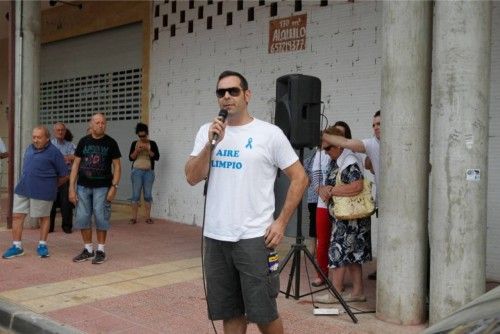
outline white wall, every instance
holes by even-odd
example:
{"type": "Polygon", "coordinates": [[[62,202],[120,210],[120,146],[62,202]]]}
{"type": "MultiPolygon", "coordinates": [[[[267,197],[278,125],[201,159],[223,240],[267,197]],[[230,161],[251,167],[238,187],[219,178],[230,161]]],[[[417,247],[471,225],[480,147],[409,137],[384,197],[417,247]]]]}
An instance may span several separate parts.
{"type": "MultiPolygon", "coordinates": [[[[362,138],[371,136],[371,118],[380,105],[381,3],[376,1],[350,3],[329,1],[328,7],[319,7],[319,1],[303,1],[303,11],[294,14],[308,14],[306,50],[293,53],[267,54],[269,20],[291,16],[294,10],[292,1],[278,2],[278,16],[271,19],[269,5],[259,7],[257,2],[244,1],[244,10],[236,11],[237,2],[224,2],[223,16],[216,16],[216,3],[207,6],[205,1],[197,2],[194,9],[188,9],[188,2],[177,2],[177,14],[171,14],[171,4],[155,3],[160,6],[160,16],[153,19],[153,28],[159,28],[159,39],[153,42],[151,57],[151,137],[158,141],[162,157],[158,166],[154,193],[156,202],[153,208],[153,215],[190,224],[201,224],[203,203],[202,186],[189,187],[184,178],[184,164],[192,148],[194,136],[200,125],[212,119],[218,111],[214,90],[218,74],[227,69],[239,71],[247,77],[253,93],[250,109],[254,116],[272,122],[274,112],[275,82],[278,77],[292,72],[316,76],[322,80],[322,99],[325,103],[325,111],[330,123],[343,119],[351,126],[354,137],[362,138]],[[255,6],[255,22],[247,22],[247,7],[255,6]],[[233,12],[233,26],[225,26],[227,11],[233,12]],[[204,3],[204,19],[197,20],[197,7],[204,3]],[[213,16],[213,30],[206,30],[206,16],[213,16]],[[186,9],[186,23],[179,24],[179,13],[186,9]],[[188,20],[194,20],[194,32],[188,35],[188,20]],[[176,37],[170,38],[170,24],[176,24],[176,37]],[[168,14],[168,27],[162,27],[163,14],[168,14]]],[[[500,126],[500,4],[493,1],[492,54],[489,164],[487,271],[488,278],[500,281],[500,246],[497,241],[500,237],[500,126]]]]}
{"type": "Polygon", "coordinates": [[[179,221],[200,225],[202,216],[202,186],[190,187],[185,181],[183,167],[192,147],[195,134],[201,124],[210,120],[218,113],[218,107],[214,92],[218,74],[227,69],[238,71],[247,77],[253,94],[249,108],[255,117],[269,121],[273,121],[276,79],[284,74],[299,73],[320,77],[322,84],[322,98],[325,103],[325,111],[330,123],[340,120],[348,121],[355,137],[371,136],[371,115],[379,108],[380,92],[380,40],[381,4],[376,2],[331,4],[326,7],[319,7],[319,1],[303,2],[303,11],[294,14],[308,13],[306,51],[269,55],[267,51],[269,20],[289,16],[294,13],[293,2],[278,2],[278,16],[271,19],[269,5],[259,7],[257,3],[245,1],[244,11],[236,11],[237,2],[224,2],[224,15],[216,16],[216,4],[205,6],[205,17],[213,15],[213,30],[206,30],[206,20],[194,19],[194,33],[188,34],[187,21],[196,16],[199,2],[189,11],[187,2],[177,1],[177,14],[171,14],[171,5],[158,2],[161,16],[154,19],[154,27],[160,27],[159,39],[153,43],[151,62],[151,137],[159,142],[162,159],[158,166],[156,183],[154,189],[156,201],[153,210],[154,215],[179,221]],[[170,38],[170,26],[163,28],[161,15],[167,13],[169,24],[176,23],[176,37],[170,38]],[[247,7],[255,6],[255,22],[247,22],[247,7]],[[233,12],[233,26],[225,26],[227,11],[233,12]],[[179,24],[179,10],[186,10],[186,23],[179,24]]]}

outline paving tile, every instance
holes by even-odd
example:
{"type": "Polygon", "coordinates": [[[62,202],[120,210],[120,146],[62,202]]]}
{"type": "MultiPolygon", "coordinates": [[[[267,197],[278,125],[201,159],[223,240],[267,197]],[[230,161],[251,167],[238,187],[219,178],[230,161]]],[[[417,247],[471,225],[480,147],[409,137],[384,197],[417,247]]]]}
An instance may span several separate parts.
{"type": "MultiPolygon", "coordinates": [[[[0,297],[10,298],[59,322],[71,325],[87,333],[173,333],[177,334],[214,333],[211,322],[207,318],[206,303],[201,276],[200,241],[200,228],[161,220],[152,225],[141,223],[131,226],[124,220],[113,220],[106,247],[108,261],[98,267],[88,262],[74,264],[71,260],[83,247],[80,233],[65,234],[58,231],[49,235],[50,258],[42,260],[37,257],[34,250],[38,240],[39,230],[25,230],[23,241],[27,255],[9,261],[0,261],[0,297]]],[[[420,332],[426,326],[397,326],[377,320],[373,314],[358,315],[359,323],[354,325],[348,315],[319,317],[312,314],[313,306],[309,296],[296,300],[279,294],[278,304],[287,334],[341,333],[411,334],[420,332]]],[[[309,281],[315,277],[314,268],[310,263],[301,263],[300,294],[310,291],[309,281]]],[[[357,306],[374,310],[376,281],[366,281],[365,285],[368,302],[357,306]]],[[[0,230],[0,245],[9,245],[11,241],[10,231],[0,230]]],[[[281,274],[281,287],[286,289],[291,265],[287,265],[281,274]]],[[[295,240],[288,238],[280,248],[280,254],[286,255],[295,240]]],[[[375,263],[364,265],[365,278],[375,267],[375,263]]],[[[251,324],[248,328],[248,334],[259,333],[257,326],[251,324]]],[[[218,332],[222,334],[222,324],[218,321],[214,323],[218,332]]],[[[118,217],[113,211],[113,218],[128,217],[128,213],[118,217]]]]}
{"type": "Polygon", "coordinates": [[[52,311],[47,312],[45,315],[64,324],[72,325],[75,323],[81,322],[88,319],[95,319],[101,317],[105,315],[101,309],[96,308],[92,306],[84,305],[79,305],[75,307],[70,307],[52,311]]]}
{"type": "Polygon", "coordinates": [[[103,274],[86,277],[79,278],[78,281],[84,283],[89,286],[97,286],[106,285],[123,281],[123,276],[122,276],[117,273],[105,273],[107,274],[103,274]]]}
{"type": "Polygon", "coordinates": [[[47,297],[29,300],[21,302],[20,304],[38,313],[43,313],[72,306],[89,303],[103,298],[109,298],[117,295],[110,291],[104,286],[81,290],[73,291],[47,297]]]}
{"type": "Polygon", "coordinates": [[[111,292],[116,295],[124,295],[128,294],[149,289],[149,286],[135,282],[136,281],[126,281],[124,282],[119,282],[107,285],[106,288],[107,289],[111,292]]]}
{"type": "Polygon", "coordinates": [[[75,323],[72,326],[86,333],[92,334],[111,333],[118,332],[118,331],[132,328],[137,325],[123,318],[110,315],[106,315],[98,318],[88,319],[75,323]]]}
{"type": "Polygon", "coordinates": [[[153,288],[154,287],[159,287],[163,286],[167,284],[171,284],[185,281],[195,279],[199,279],[201,276],[201,271],[198,267],[193,269],[187,269],[175,272],[172,272],[139,279],[136,280],[137,283],[143,284],[153,288]]]}
{"type": "Polygon", "coordinates": [[[145,327],[136,325],[137,326],[133,326],[126,329],[116,330],[117,331],[113,330],[108,334],[136,334],[141,333],[156,334],[162,334],[161,332],[157,331],[155,331],[150,328],[145,327]]]}

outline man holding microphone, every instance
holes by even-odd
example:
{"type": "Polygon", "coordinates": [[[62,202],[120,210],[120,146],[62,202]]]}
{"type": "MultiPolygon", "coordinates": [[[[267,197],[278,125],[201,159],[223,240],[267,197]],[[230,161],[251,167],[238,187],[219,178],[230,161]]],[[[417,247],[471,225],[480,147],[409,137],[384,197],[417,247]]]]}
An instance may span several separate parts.
{"type": "Polygon", "coordinates": [[[204,231],[205,249],[205,266],[207,285],[207,300],[210,320],[223,320],[224,333],[246,333],[247,322],[256,323],[262,333],[283,333],[283,325],[277,311],[276,298],[279,292],[279,276],[274,250],[283,238],[285,229],[308,184],[308,178],[293,148],[283,133],[278,127],[252,117],[247,109],[251,94],[246,79],[238,72],[226,71],[219,76],[216,92],[220,108],[228,111],[227,119],[217,118],[201,127],[196,137],[194,147],[185,167],[186,178],[189,184],[194,185],[206,179],[210,169],[210,180],[207,192],[207,211],[204,231]],[[290,178],[290,185],[282,211],[277,219],[273,220],[274,206],[274,184],[278,167],[290,178]]]}

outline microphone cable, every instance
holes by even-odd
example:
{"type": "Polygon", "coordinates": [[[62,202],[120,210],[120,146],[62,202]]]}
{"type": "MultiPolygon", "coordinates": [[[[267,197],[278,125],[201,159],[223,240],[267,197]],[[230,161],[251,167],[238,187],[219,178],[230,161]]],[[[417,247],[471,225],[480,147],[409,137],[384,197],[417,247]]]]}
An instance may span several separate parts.
{"type": "MultiPolygon", "coordinates": [[[[207,199],[208,188],[210,177],[211,172],[213,151],[216,145],[218,135],[215,133],[210,144],[210,149],[209,162],[207,176],[205,180],[204,189],[203,193],[204,197],[203,217],[202,222],[201,245],[201,251],[202,273],[202,278],[204,291],[207,307],[207,309],[211,323],[215,333],[216,334],[218,333],[215,327],[211,310],[209,305],[208,298],[206,283],[204,256],[204,234],[206,213],[207,199]]],[[[225,122],[228,114],[228,111],[224,109],[221,109],[218,114],[219,120],[225,122]]]]}
{"type": "Polygon", "coordinates": [[[204,197],[203,216],[202,222],[201,245],[201,251],[202,273],[202,278],[204,291],[207,307],[207,309],[212,326],[215,333],[216,334],[218,333],[215,326],[213,319],[212,314],[208,300],[207,288],[206,283],[204,255],[204,235],[206,212],[208,187],[210,176],[212,164],[212,154],[215,147],[216,146],[210,145],[210,151],[209,166],[207,176],[205,180],[204,188],[203,193],[204,197]]]}

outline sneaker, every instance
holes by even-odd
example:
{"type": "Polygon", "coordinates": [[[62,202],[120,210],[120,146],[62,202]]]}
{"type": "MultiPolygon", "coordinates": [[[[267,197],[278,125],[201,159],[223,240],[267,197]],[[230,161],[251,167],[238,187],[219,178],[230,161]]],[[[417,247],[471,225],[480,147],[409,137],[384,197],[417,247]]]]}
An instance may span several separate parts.
{"type": "MultiPolygon", "coordinates": [[[[327,304],[333,304],[340,303],[340,302],[336,297],[329,293],[326,293],[315,298],[316,303],[327,304]]],[[[340,294],[345,303],[354,302],[366,302],[366,298],[364,295],[354,296],[349,293],[344,292],[340,294]]]]}
{"type": "Polygon", "coordinates": [[[96,254],[93,260],[92,259],[92,264],[100,264],[104,262],[106,258],[105,252],[103,251],[98,251],[100,250],[96,251],[96,254]]]}
{"type": "Polygon", "coordinates": [[[94,257],[94,252],[90,253],[87,249],[84,248],[82,252],[80,254],[73,258],[73,262],[82,262],[90,259],[94,257]]]}
{"type": "Polygon", "coordinates": [[[11,247],[6,250],[2,256],[5,259],[9,259],[15,257],[24,255],[24,250],[21,248],[14,245],[11,246],[11,247]]]}
{"type": "MultiPolygon", "coordinates": [[[[342,296],[342,297],[346,303],[353,302],[366,302],[366,298],[365,295],[354,296],[350,293],[343,295],[342,296]]],[[[336,303],[339,303],[339,301],[336,301],[336,303]]]]}
{"type": "Polygon", "coordinates": [[[317,278],[313,281],[312,281],[311,285],[314,287],[319,287],[325,284],[325,281],[321,278],[317,278]]]}
{"type": "Polygon", "coordinates": [[[314,299],[315,302],[323,304],[332,304],[336,302],[337,300],[333,295],[329,293],[325,293],[325,294],[320,295],[314,299]]]}
{"type": "Polygon", "coordinates": [[[48,248],[46,244],[39,244],[37,248],[37,253],[40,258],[45,258],[50,256],[49,253],[48,248]]]}

